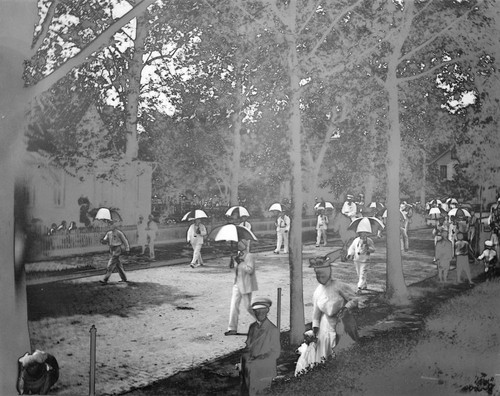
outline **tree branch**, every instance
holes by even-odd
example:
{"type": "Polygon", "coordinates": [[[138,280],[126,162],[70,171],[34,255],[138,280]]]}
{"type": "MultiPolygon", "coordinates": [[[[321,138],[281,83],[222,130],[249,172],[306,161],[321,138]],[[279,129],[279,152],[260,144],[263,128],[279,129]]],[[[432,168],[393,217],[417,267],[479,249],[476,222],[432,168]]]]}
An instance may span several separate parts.
{"type": "Polygon", "coordinates": [[[101,33],[100,36],[90,43],[72,58],[68,60],[53,72],[36,83],[35,86],[46,87],[52,86],[69,73],[74,68],[79,66],[84,62],[86,58],[108,45],[109,40],[113,37],[113,35],[117,32],[132,19],[141,15],[146,12],[148,7],[157,0],[143,0],[139,2],[130,10],[101,33]]]}
{"type": "Polygon", "coordinates": [[[42,27],[41,31],[34,37],[33,42],[31,47],[34,53],[38,51],[43,43],[43,39],[45,38],[47,34],[56,10],[58,3],[59,5],[59,0],[53,0],[50,4],[48,9],[44,20],[41,25],[42,27]]]}

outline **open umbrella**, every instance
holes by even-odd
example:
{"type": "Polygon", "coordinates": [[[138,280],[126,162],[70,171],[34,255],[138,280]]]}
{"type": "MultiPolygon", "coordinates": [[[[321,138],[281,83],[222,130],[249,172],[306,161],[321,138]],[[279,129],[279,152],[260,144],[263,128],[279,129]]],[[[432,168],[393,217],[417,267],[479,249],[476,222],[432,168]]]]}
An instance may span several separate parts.
{"type": "Polygon", "coordinates": [[[464,208],[453,208],[448,212],[448,216],[463,217],[471,217],[471,215],[469,211],[464,208]]]}
{"type": "Polygon", "coordinates": [[[372,233],[375,228],[378,227],[384,228],[384,224],[380,220],[375,217],[362,217],[356,219],[352,221],[348,228],[348,229],[357,232],[365,232],[372,233]]]}
{"type": "Polygon", "coordinates": [[[250,216],[249,211],[248,213],[247,209],[242,206],[233,206],[226,211],[225,215],[230,217],[237,213],[237,217],[246,216],[250,216]]]}
{"type": "Polygon", "coordinates": [[[102,207],[100,208],[92,211],[92,215],[93,213],[96,220],[104,220],[116,222],[121,222],[122,220],[121,216],[120,215],[116,210],[108,208],[102,207]]]}
{"type": "Polygon", "coordinates": [[[253,233],[252,231],[242,226],[231,224],[228,224],[216,227],[209,233],[209,238],[215,241],[232,241],[237,242],[243,239],[257,241],[257,237],[253,233]]]}
{"type": "Polygon", "coordinates": [[[280,203],[275,203],[270,206],[269,211],[281,211],[279,212],[283,211],[282,207],[280,203]]]}
{"type": "Polygon", "coordinates": [[[330,202],[318,202],[314,207],[315,210],[318,210],[319,208],[328,209],[334,209],[334,207],[332,203],[330,202]]]}
{"type": "Polygon", "coordinates": [[[187,213],[182,217],[181,221],[187,221],[204,218],[209,218],[203,210],[195,209],[197,210],[192,210],[187,213]]]}
{"type": "Polygon", "coordinates": [[[437,207],[433,207],[429,210],[428,215],[428,217],[435,220],[440,218],[443,217],[446,212],[442,209],[437,207]]]}

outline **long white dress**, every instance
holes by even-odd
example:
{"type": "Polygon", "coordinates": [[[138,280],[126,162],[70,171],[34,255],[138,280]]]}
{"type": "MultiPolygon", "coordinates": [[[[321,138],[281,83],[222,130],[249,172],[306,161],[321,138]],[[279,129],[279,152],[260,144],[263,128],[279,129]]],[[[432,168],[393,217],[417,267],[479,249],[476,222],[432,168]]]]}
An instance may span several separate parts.
{"type": "Polygon", "coordinates": [[[355,290],[351,285],[335,280],[330,280],[325,285],[319,284],[313,295],[313,313],[312,326],[320,328],[317,335],[316,356],[316,362],[320,362],[330,356],[338,342],[338,336],[341,332],[337,327],[340,322],[337,315],[347,302],[354,301],[354,305],[357,305],[357,298],[355,290]]]}

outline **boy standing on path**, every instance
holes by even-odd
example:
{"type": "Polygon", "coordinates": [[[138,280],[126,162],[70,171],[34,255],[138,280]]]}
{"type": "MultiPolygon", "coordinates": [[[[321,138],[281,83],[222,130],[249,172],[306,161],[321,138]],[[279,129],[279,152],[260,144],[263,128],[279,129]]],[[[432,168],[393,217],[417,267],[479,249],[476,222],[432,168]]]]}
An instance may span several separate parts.
{"type": "Polygon", "coordinates": [[[120,276],[122,282],[127,282],[127,278],[123,266],[119,258],[123,250],[121,245],[124,245],[127,255],[130,251],[130,246],[128,241],[123,232],[119,230],[113,221],[108,221],[111,227],[111,228],[101,240],[101,243],[109,245],[109,249],[111,256],[107,265],[107,270],[103,280],[99,281],[105,286],[116,267],[120,276]]]}
{"type": "Polygon", "coordinates": [[[201,218],[196,218],[189,228],[187,234],[187,240],[193,248],[193,256],[192,260],[190,264],[191,268],[199,267],[203,265],[203,260],[201,256],[201,249],[203,245],[205,236],[207,235],[207,231],[205,226],[201,223],[201,218]]]}
{"type": "Polygon", "coordinates": [[[368,266],[371,261],[370,254],[375,252],[375,248],[373,240],[368,237],[369,232],[358,232],[358,237],[354,239],[347,252],[347,257],[353,259],[357,273],[359,278],[357,286],[358,288],[358,294],[363,290],[367,290],[367,282],[366,282],[368,266]]]}

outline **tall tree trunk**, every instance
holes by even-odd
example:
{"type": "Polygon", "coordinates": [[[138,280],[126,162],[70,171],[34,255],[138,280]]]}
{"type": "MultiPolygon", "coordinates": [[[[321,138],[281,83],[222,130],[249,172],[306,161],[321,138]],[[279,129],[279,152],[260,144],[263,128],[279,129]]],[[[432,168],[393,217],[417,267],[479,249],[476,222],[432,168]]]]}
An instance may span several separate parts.
{"type": "Polygon", "coordinates": [[[422,151],[422,182],[420,194],[420,201],[422,205],[425,205],[426,201],[426,186],[427,160],[427,156],[426,152],[423,148],[422,151]]]}
{"type": "Polygon", "coordinates": [[[242,118],[241,114],[244,101],[242,97],[241,74],[240,62],[238,59],[236,69],[237,75],[235,111],[233,114],[233,141],[230,176],[231,177],[230,184],[230,205],[239,205],[238,194],[240,179],[241,157],[242,146],[241,139],[242,118]]]}
{"type": "Polygon", "coordinates": [[[290,344],[298,344],[302,341],[305,323],[304,312],[302,257],[302,207],[303,203],[301,138],[300,89],[300,80],[297,54],[296,50],[297,46],[294,33],[295,32],[296,10],[297,5],[296,1],[292,0],[289,5],[289,34],[285,36],[288,43],[288,64],[291,88],[289,129],[291,143],[290,156],[292,167],[292,214],[289,263],[290,269],[290,344]]]}
{"type": "Polygon", "coordinates": [[[136,36],[134,42],[134,48],[132,57],[129,61],[129,67],[127,75],[123,82],[129,85],[123,87],[127,92],[125,105],[126,113],[125,125],[126,135],[126,151],[125,158],[127,162],[137,159],[138,153],[138,135],[137,130],[139,101],[140,95],[142,70],[144,66],[143,59],[145,50],[144,45],[148,33],[146,17],[141,16],[136,19],[136,36]]]}
{"type": "Polygon", "coordinates": [[[0,219],[1,229],[0,248],[2,252],[0,259],[1,266],[0,289],[1,302],[0,315],[0,390],[1,395],[16,395],[17,361],[25,352],[31,352],[29,339],[25,275],[23,263],[19,261],[15,262],[14,247],[14,187],[17,167],[22,166],[23,152],[22,136],[25,129],[24,118],[31,91],[23,88],[23,61],[30,58],[30,48],[36,17],[36,2],[32,1],[13,0],[0,2],[0,86],[2,90],[0,97],[0,165],[2,170],[0,174],[0,219]]]}
{"type": "Polygon", "coordinates": [[[386,283],[386,291],[388,299],[395,305],[408,304],[408,291],[403,276],[400,240],[400,213],[399,208],[400,180],[401,134],[400,127],[397,70],[402,47],[407,36],[411,23],[412,7],[409,3],[403,12],[407,13],[411,10],[403,19],[405,24],[401,26],[399,34],[394,36],[393,51],[387,66],[388,71],[385,87],[388,93],[389,108],[388,112],[389,122],[388,145],[388,152],[386,165],[387,169],[387,252],[386,283]]]}

